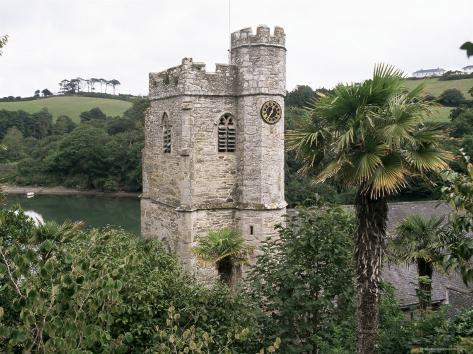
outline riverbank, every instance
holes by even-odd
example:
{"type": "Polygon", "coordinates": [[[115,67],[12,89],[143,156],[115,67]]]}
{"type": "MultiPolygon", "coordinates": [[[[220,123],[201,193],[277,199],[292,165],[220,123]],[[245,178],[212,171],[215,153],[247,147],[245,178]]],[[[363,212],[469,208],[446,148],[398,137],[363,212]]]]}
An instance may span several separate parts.
{"type": "Polygon", "coordinates": [[[2,184],[0,187],[1,191],[6,194],[24,194],[32,192],[36,195],[81,195],[85,196],[106,197],[134,198],[139,198],[141,193],[125,192],[121,191],[113,192],[105,192],[94,190],[80,190],[72,188],[68,188],[60,186],[50,187],[26,186],[18,186],[14,185],[2,184]]]}

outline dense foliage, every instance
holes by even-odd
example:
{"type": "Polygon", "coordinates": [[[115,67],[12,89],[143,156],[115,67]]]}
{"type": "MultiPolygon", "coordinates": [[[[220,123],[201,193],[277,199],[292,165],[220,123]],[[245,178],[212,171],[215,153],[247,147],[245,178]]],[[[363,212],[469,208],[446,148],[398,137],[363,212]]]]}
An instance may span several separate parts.
{"type": "Polygon", "coordinates": [[[455,212],[449,217],[449,227],[444,238],[443,246],[446,250],[443,265],[447,269],[453,269],[461,273],[463,280],[466,284],[473,282],[473,239],[470,234],[473,230],[473,165],[471,164],[468,156],[464,155],[467,173],[464,174],[452,171],[447,171],[442,175],[445,181],[445,185],[442,189],[443,196],[449,204],[453,207],[455,212]]]}
{"type": "Polygon", "coordinates": [[[263,243],[262,254],[248,276],[247,292],[263,311],[259,325],[264,328],[265,340],[271,341],[278,337],[282,339],[281,347],[283,353],[334,352],[338,349],[347,352],[352,352],[355,343],[354,300],[354,273],[352,263],[352,246],[351,235],[354,230],[354,218],[340,208],[327,207],[299,211],[298,216],[291,219],[288,226],[280,229],[280,238],[263,243]]]}
{"type": "Polygon", "coordinates": [[[432,289],[431,284],[434,266],[442,263],[441,261],[443,254],[442,239],[444,228],[443,223],[445,218],[434,216],[427,218],[418,214],[412,214],[407,217],[397,226],[393,237],[390,239],[388,251],[394,262],[403,263],[407,265],[416,264],[418,273],[419,285],[417,291],[420,307],[424,311],[431,307],[431,295],[432,289]]]}
{"type": "MultiPolygon", "coordinates": [[[[286,154],[286,199],[290,207],[298,205],[310,205],[320,199],[332,202],[346,204],[354,204],[354,190],[344,190],[341,185],[327,181],[319,185],[314,185],[308,177],[296,173],[302,166],[293,153],[289,150],[286,154]]],[[[450,134],[450,138],[442,142],[443,148],[453,152],[463,148],[469,155],[473,155],[473,100],[466,99],[459,90],[454,89],[443,92],[439,97],[425,96],[425,101],[435,101],[442,105],[444,99],[448,101],[444,103],[453,106],[450,116],[451,122],[437,123],[429,122],[429,117],[427,117],[425,124],[444,130],[446,135],[450,134]]],[[[286,98],[285,127],[287,131],[301,128],[307,118],[307,111],[301,108],[308,106],[315,98],[315,92],[326,94],[331,92],[323,89],[315,91],[305,86],[299,86],[289,93],[286,98]]],[[[440,198],[441,179],[434,174],[426,173],[426,177],[413,176],[408,178],[406,186],[397,194],[388,199],[395,201],[418,200],[436,200],[440,198]]],[[[450,162],[450,167],[458,171],[465,171],[461,164],[454,160],[450,162]]]]}
{"type": "MultiPolygon", "coordinates": [[[[353,353],[356,347],[355,294],[355,274],[353,260],[353,242],[352,237],[355,227],[355,221],[352,214],[341,208],[327,205],[299,210],[297,215],[290,218],[286,226],[279,228],[280,240],[266,240],[255,265],[250,272],[244,290],[247,295],[260,309],[258,316],[258,327],[262,329],[260,342],[270,345],[277,338],[281,339],[281,353],[353,353]]],[[[472,310],[461,312],[452,319],[448,319],[445,311],[425,313],[423,318],[412,321],[401,311],[394,295],[394,288],[389,284],[381,284],[380,318],[378,348],[378,353],[407,353],[413,346],[418,345],[433,348],[459,348],[470,340],[473,334],[472,310]]]]}
{"type": "MultiPolygon", "coordinates": [[[[238,295],[232,294],[224,287],[218,285],[210,288],[199,285],[182,271],[176,258],[166,252],[159,242],[140,239],[119,230],[83,230],[79,224],[63,224],[48,223],[37,228],[19,211],[2,211],[0,213],[0,316],[0,352],[111,352],[116,353],[152,351],[162,347],[163,343],[171,348],[176,344],[187,346],[207,347],[210,353],[223,352],[223,348],[233,348],[234,353],[242,352],[237,347],[255,347],[255,353],[260,349],[254,341],[256,328],[252,309],[238,295]]],[[[197,349],[188,352],[200,353],[197,349]]]]}
{"type": "MultiPolygon", "coordinates": [[[[181,270],[177,257],[166,252],[158,241],[140,239],[117,229],[87,230],[79,224],[68,223],[61,225],[49,222],[37,228],[20,210],[0,210],[0,352],[56,352],[233,353],[303,353],[310,352],[331,353],[353,353],[355,345],[355,292],[351,234],[354,228],[354,217],[339,207],[322,206],[306,210],[299,210],[299,216],[291,219],[287,226],[279,228],[281,239],[266,242],[255,267],[251,270],[243,292],[231,292],[223,285],[203,286],[181,270]]],[[[473,332],[473,311],[463,311],[450,321],[443,312],[429,313],[422,319],[410,322],[401,311],[394,298],[392,287],[386,284],[381,288],[379,353],[404,353],[414,345],[438,348],[471,348],[473,332]]]]}
{"type": "Polygon", "coordinates": [[[315,174],[314,182],[319,183],[332,180],[348,188],[356,188],[355,206],[357,218],[355,257],[357,278],[358,353],[375,353],[378,326],[380,274],[384,249],[388,206],[386,197],[395,194],[404,187],[411,176],[425,176],[426,172],[435,173],[447,168],[450,154],[441,147],[444,136],[441,129],[424,123],[433,104],[422,96],[422,84],[412,90],[405,89],[402,72],[390,66],[378,65],[374,70],[372,79],[356,84],[338,85],[331,94],[323,96],[310,107],[304,128],[290,131],[286,135],[289,149],[296,152],[296,157],[302,164],[301,173],[315,174]]]}
{"type": "Polygon", "coordinates": [[[136,98],[133,102],[133,106],[124,113],[123,117],[107,117],[98,107],[81,114],[81,122],[78,126],[68,116],[60,116],[53,124],[51,115],[45,110],[32,114],[21,111],[16,112],[0,111],[0,136],[7,149],[0,152],[1,163],[15,163],[17,167],[15,174],[5,176],[8,181],[18,184],[35,185],[61,185],[83,189],[96,189],[108,191],[122,190],[138,192],[141,188],[141,151],[144,145],[143,125],[145,109],[150,105],[146,98],[136,98]]]}
{"type": "Polygon", "coordinates": [[[447,89],[440,95],[439,100],[443,105],[448,106],[458,106],[465,101],[465,98],[460,90],[456,89],[447,89]]]}

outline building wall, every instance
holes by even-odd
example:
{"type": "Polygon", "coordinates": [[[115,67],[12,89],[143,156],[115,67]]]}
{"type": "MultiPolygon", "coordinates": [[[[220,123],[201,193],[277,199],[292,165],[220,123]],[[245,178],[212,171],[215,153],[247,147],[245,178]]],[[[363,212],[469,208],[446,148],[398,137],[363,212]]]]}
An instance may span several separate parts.
{"type": "Polygon", "coordinates": [[[260,115],[260,108],[267,99],[277,101],[284,112],[286,50],[284,30],[277,27],[272,35],[267,26],[259,26],[254,35],[249,28],[231,34],[231,64],[217,64],[215,73],[206,72],[204,65],[185,57],[180,65],[158,73],[150,73],[149,94],[151,105],[145,124],[145,147],[143,153],[143,167],[142,232],[145,237],[154,237],[164,240],[181,258],[189,270],[202,269],[191,252],[198,238],[205,235],[211,230],[226,228],[240,229],[247,242],[257,247],[265,239],[276,235],[275,225],[284,222],[285,207],[284,192],[284,117],[274,125],[263,121],[260,115]],[[236,152],[218,153],[218,123],[221,116],[226,113],[233,115],[236,123],[236,152]],[[172,127],[172,146],[170,154],[163,153],[163,115],[166,111],[172,127]]]}

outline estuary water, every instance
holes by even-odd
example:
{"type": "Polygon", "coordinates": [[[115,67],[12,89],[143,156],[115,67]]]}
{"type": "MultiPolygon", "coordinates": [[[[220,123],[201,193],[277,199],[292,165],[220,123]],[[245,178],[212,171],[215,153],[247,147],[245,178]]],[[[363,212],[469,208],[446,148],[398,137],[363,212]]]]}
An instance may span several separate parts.
{"type": "Polygon", "coordinates": [[[46,221],[51,220],[61,223],[67,220],[76,221],[82,221],[87,225],[91,227],[102,227],[107,226],[120,227],[132,233],[139,234],[140,230],[140,206],[138,198],[132,198],[116,197],[114,198],[78,195],[38,195],[33,198],[27,199],[24,194],[20,195],[11,194],[6,196],[6,202],[7,207],[18,205],[24,210],[36,213],[46,221]]]}

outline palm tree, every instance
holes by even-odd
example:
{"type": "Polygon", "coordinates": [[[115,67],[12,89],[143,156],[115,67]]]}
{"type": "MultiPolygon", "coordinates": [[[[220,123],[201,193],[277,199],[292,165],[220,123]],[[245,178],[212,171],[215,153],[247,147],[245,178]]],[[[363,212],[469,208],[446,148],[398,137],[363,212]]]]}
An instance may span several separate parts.
{"type": "Polygon", "coordinates": [[[419,277],[419,293],[418,293],[420,309],[426,311],[431,305],[431,282],[434,265],[441,264],[443,256],[442,251],[442,245],[443,217],[436,217],[426,218],[422,216],[414,214],[406,218],[396,228],[395,236],[390,241],[389,251],[392,253],[392,257],[395,262],[404,262],[408,264],[416,263],[419,277]]]}
{"type": "Polygon", "coordinates": [[[324,95],[308,109],[303,130],[291,131],[287,134],[288,149],[296,151],[296,156],[302,163],[301,173],[315,174],[314,181],[320,183],[334,178],[340,185],[357,189],[355,204],[358,223],[355,244],[358,302],[358,352],[366,354],[375,352],[377,336],[380,275],[384,247],[388,206],[386,198],[402,189],[413,175],[423,175],[427,172],[446,169],[450,154],[438,147],[444,135],[439,126],[425,125],[424,121],[433,105],[421,96],[422,85],[409,92],[403,87],[403,73],[391,66],[377,65],[374,70],[373,78],[358,84],[337,85],[332,94],[324,95]]]}
{"type": "Polygon", "coordinates": [[[234,230],[225,228],[220,230],[210,231],[207,236],[200,238],[197,246],[193,248],[193,252],[197,255],[199,259],[205,263],[215,266],[222,281],[231,287],[235,287],[237,281],[241,274],[241,265],[247,263],[249,256],[254,248],[246,244],[241,234],[234,230]]]}

